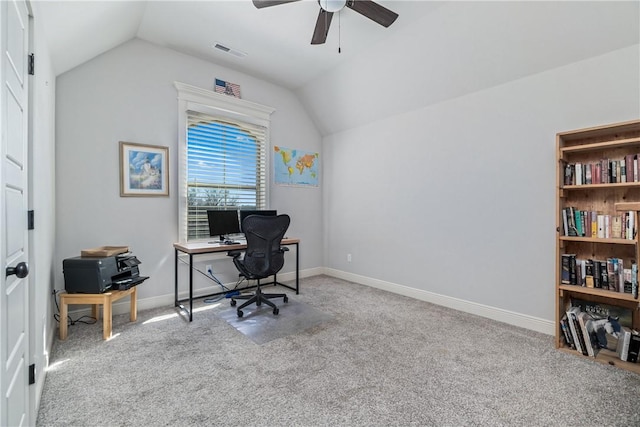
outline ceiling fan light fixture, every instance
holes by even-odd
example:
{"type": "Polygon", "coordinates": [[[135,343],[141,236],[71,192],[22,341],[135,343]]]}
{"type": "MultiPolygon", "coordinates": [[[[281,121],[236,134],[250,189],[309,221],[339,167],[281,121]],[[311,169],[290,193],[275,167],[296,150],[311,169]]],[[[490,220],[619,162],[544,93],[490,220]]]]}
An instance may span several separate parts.
{"type": "Polygon", "coordinates": [[[331,12],[332,13],[337,12],[343,9],[346,5],[347,1],[345,0],[318,0],[319,3],[321,8],[327,12],[331,12]]]}

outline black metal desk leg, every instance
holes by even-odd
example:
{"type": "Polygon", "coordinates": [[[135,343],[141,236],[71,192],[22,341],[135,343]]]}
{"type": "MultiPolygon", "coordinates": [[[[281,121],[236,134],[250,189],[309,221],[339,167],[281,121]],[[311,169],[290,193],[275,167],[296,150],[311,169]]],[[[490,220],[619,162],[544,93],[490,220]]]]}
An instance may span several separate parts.
{"type": "Polygon", "coordinates": [[[174,272],[175,276],[174,291],[174,307],[178,307],[179,306],[178,297],[178,251],[179,250],[175,249],[174,272]]]}
{"type": "Polygon", "coordinates": [[[191,323],[193,316],[193,255],[189,253],[189,320],[191,323]]]}
{"type": "Polygon", "coordinates": [[[296,245],[296,294],[299,294],[299,245],[298,243],[294,244],[296,245]]]}

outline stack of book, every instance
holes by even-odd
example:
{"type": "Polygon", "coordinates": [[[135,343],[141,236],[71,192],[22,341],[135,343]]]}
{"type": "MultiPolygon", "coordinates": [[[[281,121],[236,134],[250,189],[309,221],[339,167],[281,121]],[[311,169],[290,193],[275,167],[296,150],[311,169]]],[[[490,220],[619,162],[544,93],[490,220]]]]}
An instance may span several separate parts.
{"type": "Polygon", "coordinates": [[[581,163],[583,162],[567,163],[564,168],[564,185],[580,185],[603,184],[633,182],[640,182],[640,177],[638,161],[640,154],[628,154],[622,158],[616,159],[605,158],[598,161],[581,163]]]}
{"type": "Polygon", "coordinates": [[[625,239],[632,240],[636,238],[637,228],[635,222],[635,211],[629,211],[616,215],[604,214],[600,212],[589,210],[581,210],[572,206],[562,209],[563,236],[569,236],[599,238],[606,238],[625,239]]]}
{"type": "Polygon", "coordinates": [[[604,260],[584,259],[578,258],[576,254],[561,254],[561,266],[562,270],[561,281],[562,284],[576,285],[592,288],[598,288],[611,291],[631,294],[638,299],[638,270],[637,263],[632,260],[630,265],[625,266],[625,262],[620,258],[608,258],[604,260]]]}
{"type": "Polygon", "coordinates": [[[567,346],[586,356],[595,357],[603,348],[616,353],[621,360],[634,363],[639,363],[640,343],[640,333],[620,324],[619,317],[607,316],[598,316],[591,312],[583,310],[578,306],[571,306],[561,320],[560,324],[562,333],[567,346]]]}

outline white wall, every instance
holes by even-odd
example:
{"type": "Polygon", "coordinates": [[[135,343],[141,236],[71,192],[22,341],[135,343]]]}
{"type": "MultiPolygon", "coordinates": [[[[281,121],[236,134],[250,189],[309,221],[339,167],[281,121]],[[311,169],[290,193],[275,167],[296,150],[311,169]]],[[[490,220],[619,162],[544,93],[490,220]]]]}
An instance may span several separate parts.
{"type": "Polygon", "coordinates": [[[562,131],[640,118],[639,49],[638,45],[576,63],[332,135],[324,138],[325,178],[324,182],[325,264],[336,275],[402,293],[518,323],[512,316],[530,317],[520,324],[552,333],[551,323],[554,319],[555,223],[555,133],[562,131]],[[347,254],[352,254],[352,263],[347,262],[347,254]]]}
{"type": "Polygon", "coordinates": [[[32,40],[35,57],[36,71],[34,76],[30,77],[31,138],[29,153],[29,209],[34,210],[35,218],[34,230],[29,232],[30,263],[29,283],[30,303],[30,362],[36,365],[36,384],[30,388],[30,403],[36,415],[45,378],[45,370],[48,364],[48,354],[52,344],[57,325],[53,317],[54,300],[52,296],[53,284],[55,229],[55,165],[54,132],[55,76],[52,70],[49,53],[46,45],[41,23],[38,18],[38,4],[32,3],[34,20],[32,40]]]}
{"type": "MultiPolygon", "coordinates": [[[[62,259],[79,255],[82,249],[106,245],[128,245],[141,261],[140,273],[152,277],[138,289],[140,308],[173,303],[174,255],[172,243],[178,241],[178,171],[177,167],[178,113],[177,92],[173,84],[177,81],[212,90],[215,77],[240,84],[243,99],[272,107],[271,144],[320,152],[321,138],[302,106],[290,91],[254,78],[138,39],[134,39],[58,77],[56,96],[56,200],[57,204],[56,287],[63,290],[62,259]],[[119,197],[119,141],[168,146],[170,163],[170,197],[150,198],[119,197]]],[[[321,188],[270,187],[270,207],[291,215],[292,221],[288,235],[301,238],[300,265],[303,270],[322,267],[321,188]]],[[[212,268],[223,282],[229,283],[237,279],[237,271],[228,258],[223,256],[212,268]]],[[[292,255],[283,270],[290,273],[296,264],[292,255]]],[[[183,291],[187,290],[186,269],[181,268],[183,291]]],[[[209,286],[204,280],[196,283],[196,288],[209,286]]]]}

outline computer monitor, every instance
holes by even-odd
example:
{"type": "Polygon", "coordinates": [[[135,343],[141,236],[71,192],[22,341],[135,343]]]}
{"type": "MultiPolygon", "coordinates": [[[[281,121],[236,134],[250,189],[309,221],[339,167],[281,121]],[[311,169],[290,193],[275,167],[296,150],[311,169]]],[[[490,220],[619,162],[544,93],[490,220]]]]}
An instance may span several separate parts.
{"type": "Polygon", "coordinates": [[[219,236],[220,241],[224,241],[226,236],[230,234],[240,233],[240,228],[238,218],[238,210],[208,210],[207,213],[208,217],[209,233],[211,237],[219,236]]]}
{"type": "Polygon", "coordinates": [[[254,215],[272,216],[276,216],[278,211],[274,210],[241,210],[239,211],[240,217],[240,229],[242,233],[242,224],[244,220],[247,216],[254,215]]]}

